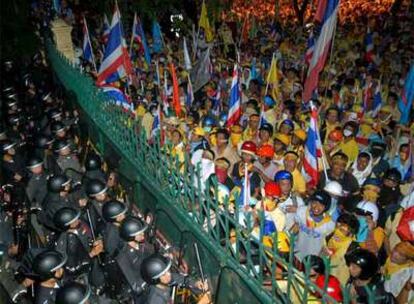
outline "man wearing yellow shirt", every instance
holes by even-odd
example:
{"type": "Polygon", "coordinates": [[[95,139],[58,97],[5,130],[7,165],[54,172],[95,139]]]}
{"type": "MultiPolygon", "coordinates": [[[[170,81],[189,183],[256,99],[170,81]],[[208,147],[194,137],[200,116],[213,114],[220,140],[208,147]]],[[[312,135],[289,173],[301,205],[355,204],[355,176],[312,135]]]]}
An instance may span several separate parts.
{"type": "Polygon", "coordinates": [[[283,162],[285,170],[289,171],[292,175],[293,179],[293,186],[292,191],[299,194],[300,195],[302,195],[306,193],[306,182],[300,171],[298,170],[297,166],[299,157],[297,153],[293,151],[289,151],[285,153],[285,154],[283,162]]]}
{"type": "Polygon", "coordinates": [[[257,114],[251,114],[249,117],[249,119],[248,126],[243,133],[243,141],[252,141],[257,144],[259,132],[259,128],[260,116],[257,114]]]}
{"type": "Polygon", "coordinates": [[[355,122],[351,121],[345,123],[343,130],[344,139],[343,140],[339,146],[340,150],[346,155],[348,156],[349,161],[348,165],[353,163],[356,160],[359,153],[359,148],[357,143],[355,139],[355,135],[357,130],[357,126],[355,122]]]}

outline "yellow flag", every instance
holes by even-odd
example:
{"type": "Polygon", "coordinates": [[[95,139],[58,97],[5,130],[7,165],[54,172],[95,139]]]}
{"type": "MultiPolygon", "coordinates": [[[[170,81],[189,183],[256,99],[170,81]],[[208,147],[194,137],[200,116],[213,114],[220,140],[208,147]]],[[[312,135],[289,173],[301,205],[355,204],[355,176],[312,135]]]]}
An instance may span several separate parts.
{"type": "Polygon", "coordinates": [[[213,33],[210,27],[210,26],[207,13],[207,9],[204,1],[203,0],[202,7],[199,23],[199,27],[203,28],[204,30],[206,41],[209,42],[213,40],[213,33]]]}
{"type": "Polygon", "coordinates": [[[269,70],[267,78],[267,82],[266,93],[268,93],[268,89],[267,89],[269,85],[272,85],[272,90],[271,94],[272,96],[275,100],[279,100],[280,95],[279,88],[279,72],[277,66],[277,61],[273,55],[273,57],[271,62],[271,66],[269,70]]]}

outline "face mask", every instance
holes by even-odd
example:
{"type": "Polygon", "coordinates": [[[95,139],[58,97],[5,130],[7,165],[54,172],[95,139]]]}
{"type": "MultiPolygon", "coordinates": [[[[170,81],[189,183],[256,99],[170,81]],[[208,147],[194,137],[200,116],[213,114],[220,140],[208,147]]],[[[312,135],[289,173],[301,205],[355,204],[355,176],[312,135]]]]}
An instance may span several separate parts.
{"type": "Polygon", "coordinates": [[[333,236],[338,240],[343,240],[349,237],[340,229],[336,228],[335,227],[334,234],[333,236]]]}
{"type": "Polygon", "coordinates": [[[345,129],[343,133],[345,137],[349,137],[350,136],[354,133],[353,132],[347,129],[345,129]]]}
{"type": "Polygon", "coordinates": [[[368,224],[365,217],[358,217],[359,224],[359,228],[358,232],[356,236],[356,240],[358,243],[366,241],[368,234],[369,231],[368,224]]]}

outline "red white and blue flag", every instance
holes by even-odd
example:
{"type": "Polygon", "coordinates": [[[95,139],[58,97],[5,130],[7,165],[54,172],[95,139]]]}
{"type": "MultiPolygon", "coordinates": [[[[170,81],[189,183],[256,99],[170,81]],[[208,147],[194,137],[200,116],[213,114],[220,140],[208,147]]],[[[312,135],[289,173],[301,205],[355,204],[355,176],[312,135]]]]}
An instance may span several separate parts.
{"type": "Polygon", "coordinates": [[[82,46],[83,54],[83,59],[89,62],[93,65],[95,72],[96,70],[96,66],[93,54],[93,52],[90,40],[89,33],[85,17],[83,19],[84,24],[83,25],[83,48],[82,46]]]}
{"type": "Polygon", "coordinates": [[[110,32],[110,25],[107,17],[106,14],[104,14],[103,27],[102,39],[104,43],[105,44],[106,44],[109,38],[110,32]]]}
{"type": "Polygon", "coordinates": [[[307,41],[307,49],[305,55],[305,62],[308,66],[310,64],[313,54],[315,42],[314,37],[313,31],[311,31],[309,37],[307,41]]]}
{"type": "Polygon", "coordinates": [[[373,104],[372,117],[376,117],[380,110],[382,106],[381,86],[381,85],[379,82],[376,86],[374,95],[373,100],[373,104]]]}
{"type": "Polygon", "coordinates": [[[147,44],[145,35],[143,29],[142,24],[136,13],[134,15],[134,19],[132,31],[131,42],[131,50],[132,52],[132,48],[133,42],[137,43],[138,47],[138,52],[143,54],[147,64],[151,64],[151,57],[148,45],[147,44]]]}
{"type": "Polygon", "coordinates": [[[369,27],[368,26],[366,35],[364,39],[365,49],[365,54],[364,59],[368,62],[372,62],[374,58],[374,46],[372,34],[369,27]]]}
{"type": "Polygon", "coordinates": [[[97,82],[98,85],[102,85],[115,82],[131,74],[132,72],[132,66],[123,34],[120,11],[116,5],[115,10],[112,20],[108,44],[105,49],[104,57],[98,73],[97,82]]]}
{"type": "Polygon", "coordinates": [[[319,77],[319,73],[323,70],[327,58],[329,54],[330,47],[335,33],[339,3],[340,0],[320,0],[318,6],[317,13],[315,19],[321,22],[321,30],[314,47],[313,55],[309,65],[307,76],[305,83],[303,95],[303,101],[307,102],[312,99],[312,95],[318,85],[319,77]]]}
{"type": "Polygon", "coordinates": [[[319,181],[318,156],[322,156],[322,146],[319,134],[317,121],[318,115],[316,108],[311,105],[311,110],[310,125],[307,132],[307,139],[305,145],[304,158],[303,167],[307,182],[310,187],[316,187],[319,181]]]}
{"type": "Polygon", "coordinates": [[[234,67],[231,88],[230,93],[229,110],[227,124],[228,127],[230,127],[240,122],[239,121],[241,116],[241,94],[240,90],[239,77],[238,64],[236,63],[234,67]]]}
{"type": "Polygon", "coordinates": [[[122,107],[125,111],[133,114],[135,113],[133,105],[129,100],[129,98],[120,89],[110,86],[102,86],[101,88],[104,93],[117,105],[122,107]]]}

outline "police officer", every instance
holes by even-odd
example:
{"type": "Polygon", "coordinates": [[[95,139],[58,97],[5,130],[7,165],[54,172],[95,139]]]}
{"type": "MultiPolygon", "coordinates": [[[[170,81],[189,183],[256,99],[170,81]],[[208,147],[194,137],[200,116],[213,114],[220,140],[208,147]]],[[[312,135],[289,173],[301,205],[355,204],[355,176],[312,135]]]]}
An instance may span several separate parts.
{"type": "Polygon", "coordinates": [[[106,259],[112,259],[117,251],[121,248],[123,243],[121,239],[119,229],[121,225],[121,222],[125,219],[127,211],[127,206],[121,202],[114,200],[106,202],[103,206],[102,211],[102,215],[106,223],[103,235],[105,253],[106,259]]]}
{"type": "Polygon", "coordinates": [[[108,189],[105,183],[95,179],[87,181],[85,192],[89,198],[89,200],[84,211],[84,217],[90,226],[91,230],[94,232],[95,236],[101,235],[105,227],[105,223],[102,214],[102,206],[108,199],[107,191],[108,189]]]}
{"type": "Polygon", "coordinates": [[[2,163],[2,167],[5,181],[21,181],[24,175],[24,165],[23,158],[17,152],[15,148],[17,143],[9,140],[6,140],[1,143],[1,149],[3,154],[2,163]]]}
{"type": "Polygon", "coordinates": [[[62,172],[57,164],[52,152],[52,144],[55,140],[53,138],[44,134],[40,134],[35,137],[33,141],[34,154],[43,159],[45,169],[51,174],[58,174],[62,173],[62,172]]]}
{"type": "Polygon", "coordinates": [[[70,279],[74,279],[82,275],[88,274],[91,269],[91,260],[103,251],[103,245],[102,240],[98,240],[92,243],[92,238],[87,225],[80,220],[80,211],[76,209],[68,207],[64,207],[57,211],[54,216],[54,224],[60,231],[60,232],[55,243],[55,249],[68,258],[65,267],[65,278],[70,279]]]}
{"type": "Polygon", "coordinates": [[[58,140],[63,140],[68,139],[67,136],[67,129],[63,122],[59,121],[54,121],[56,122],[52,122],[50,128],[51,128],[51,132],[57,141],[58,140]]]}
{"type": "Polygon", "coordinates": [[[69,282],[64,285],[58,289],[56,296],[56,303],[61,304],[85,304],[90,303],[91,294],[91,290],[89,286],[81,284],[77,282],[69,282]]]}
{"type": "Polygon", "coordinates": [[[57,155],[56,161],[61,170],[66,174],[76,183],[80,183],[82,176],[82,169],[78,157],[72,152],[71,143],[66,140],[56,140],[53,144],[54,151],[57,155]]]}
{"type": "Polygon", "coordinates": [[[39,221],[47,228],[52,230],[56,230],[56,228],[53,224],[53,218],[56,211],[63,207],[77,207],[78,205],[74,199],[70,192],[70,184],[71,180],[65,175],[53,175],[49,177],[48,184],[48,193],[42,205],[42,211],[39,215],[39,221]]]}
{"type": "Polygon", "coordinates": [[[47,194],[47,173],[44,168],[43,161],[40,157],[36,156],[31,156],[26,163],[26,167],[29,172],[28,176],[28,180],[26,184],[26,193],[28,197],[31,206],[40,205],[44,200],[47,194]]]}
{"type": "Polygon", "coordinates": [[[170,269],[172,264],[170,259],[159,254],[155,253],[143,260],[141,267],[141,274],[146,283],[150,285],[147,298],[145,303],[152,304],[165,304],[171,302],[171,294],[173,286],[184,287],[190,288],[192,292],[201,295],[203,288],[205,291],[207,286],[200,281],[194,282],[187,277],[177,273],[172,273],[170,269]]]}
{"type": "Polygon", "coordinates": [[[107,181],[107,178],[101,167],[102,167],[102,163],[101,159],[98,154],[93,153],[89,153],[86,158],[85,163],[85,173],[82,180],[84,182],[86,182],[86,180],[96,179],[104,183],[108,182],[107,181]]]}
{"type": "Polygon", "coordinates": [[[33,269],[37,277],[35,292],[35,297],[34,304],[46,304],[55,303],[56,292],[59,287],[60,279],[62,278],[64,271],[64,266],[66,262],[66,258],[60,253],[54,250],[48,250],[41,253],[36,256],[33,262],[33,269]]]}
{"type": "Polygon", "coordinates": [[[150,255],[154,252],[154,248],[145,239],[145,233],[148,228],[147,224],[139,219],[134,217],[126,217],[122,223],[120,229],[120,236],[125,242],[122,248],[116,258],[116,261],[127,282],[134,303],[141,303],[143,294],[144,282],[141,276],[140,270],[143,259],[150,255]]]}

